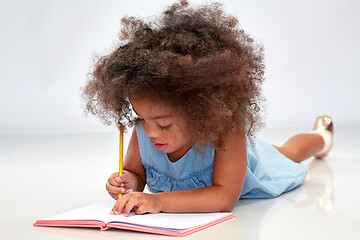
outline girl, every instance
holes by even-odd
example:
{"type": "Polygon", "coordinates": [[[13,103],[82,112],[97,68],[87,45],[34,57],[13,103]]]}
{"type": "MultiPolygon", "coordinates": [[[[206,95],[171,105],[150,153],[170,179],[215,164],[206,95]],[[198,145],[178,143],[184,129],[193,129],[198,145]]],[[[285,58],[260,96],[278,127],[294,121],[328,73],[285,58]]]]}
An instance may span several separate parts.
{"type": "Polygon", "coordinates": [[[206,212],[231,211],[240,198],[268,198],[275,197],[300,185],[308,171],[298,163],[314,155],[320,158],[326,156],[332,145],[332,121],[330,117],[323,116],[318,118],[314,132],[307,134],[300,134],[291,138],[282,146],[274,146],[255,138],[255,134],[261,125],[260,116],[260,87],[264,77],[264,69],[262,49],[238,26],[235,18],[224,13],[219,3],[191,9],[187,1],[182,0],[166,9],[160,17],[151,24],[132,17],[122,18],[121,43],[117,49],[107,56],[101,57],[96,64],[91,78],[84,89],[84,96],[87,102],[87,109],[98,116],[108,124],[115,122],[121,131],[135,125],[125,159],[124,173],[120,178],[117,172],[111,175],[106,184],[106,189],[115,200],[120,192],[125,195],[116,201],[112,214],[122,213],[127,217],[132,210],[137,214],[165,212],[206,212]],[[142,193],[146,184],[153,194],[142,193]]]}

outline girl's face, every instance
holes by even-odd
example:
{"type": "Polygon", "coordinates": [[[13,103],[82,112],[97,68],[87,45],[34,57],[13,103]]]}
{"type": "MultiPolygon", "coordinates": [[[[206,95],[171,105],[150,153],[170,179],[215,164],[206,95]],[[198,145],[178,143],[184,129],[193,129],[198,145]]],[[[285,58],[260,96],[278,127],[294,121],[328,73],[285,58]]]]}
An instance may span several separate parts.
{"type": "Polygon", "coordinates": [[[168,105],[162,103],[141,99],[135,99],[131,98],[130,102],[142,125],[147,135],[153,143],[155,148],[168,154],[170,161],[174,162],[181,158],[193,145],[195,143],[190,139],[185,122],[175,110],[168,105]]]}

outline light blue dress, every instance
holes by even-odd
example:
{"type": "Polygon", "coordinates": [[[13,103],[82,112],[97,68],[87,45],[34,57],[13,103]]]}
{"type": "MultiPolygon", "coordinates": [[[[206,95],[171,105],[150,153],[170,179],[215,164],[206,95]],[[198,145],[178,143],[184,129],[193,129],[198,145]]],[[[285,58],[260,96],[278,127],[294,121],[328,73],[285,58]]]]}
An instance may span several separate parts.
{"type": "MultiPolygon", "coordinates": [[[[146,182],[149,190],[154,193],[159,192],[181,191],[195,189],[212,185],[212,179],[215,150],[209,147],[204,147],[201,149],[202,153],[192,148],[180,159],[173,163],[168,159],[167,154],[156,149],[150,139],[146,134],[140,123],[136,127],[142,164],[146,170],[146,182]]],[[[271,145],[259,139],[255,139],[255,146],[247,148],[247,169],[246,178],[240,198],[272,198],[297,187],[303,182],[307,174],[307,170],[299,164],[292,161],[281,154],[271,145]]]]}

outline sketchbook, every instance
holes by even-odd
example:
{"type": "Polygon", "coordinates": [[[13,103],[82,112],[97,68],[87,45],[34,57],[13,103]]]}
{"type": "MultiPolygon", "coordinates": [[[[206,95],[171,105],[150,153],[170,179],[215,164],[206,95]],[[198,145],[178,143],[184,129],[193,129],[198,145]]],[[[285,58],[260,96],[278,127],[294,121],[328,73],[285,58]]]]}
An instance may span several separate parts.
{"type": "Polygon", "coordinates": [[[174,236],[184,236],[236,217],[234,213],[188,213],[184,214],[172,213],[164,213],[152,214],[136,215],[132,213],[127,217],[120,215],[109,215],[114,205],[114,202],[102,202],[91,205],[70,211],[46,218],[37,220],[33,226],[71,227],[91,227],[98,228],[102,231],[114,228],[151,233],[174,236]]]}

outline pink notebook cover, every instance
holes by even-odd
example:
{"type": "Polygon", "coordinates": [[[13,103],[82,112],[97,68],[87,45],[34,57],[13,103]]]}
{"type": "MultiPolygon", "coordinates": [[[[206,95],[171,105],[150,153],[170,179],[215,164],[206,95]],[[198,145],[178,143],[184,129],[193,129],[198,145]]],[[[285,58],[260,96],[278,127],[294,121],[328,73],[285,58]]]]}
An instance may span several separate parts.
{"type": "Polygon", "coordinates": [[[157,215],[149,214],[147,216],[141,215],[134,215],[134,218],[126,218],[119,216],[118,220],[116,219],[107,222],[96,220],[97,213],[101,215],[105,212],[109,211],[107,205],[113,205],[110,203],[99,203],[79,209],[71,211],[48,218],[37,220],[33,226],[70,227],[81,227],[98,228],[102,231],[112,228],[158,234],[173,236],[185,236],[198,231],[209,227],[228,220],[236,217],[236,215],[232,213],[186,214],[161,214],[157,215]],[[168,224],[168,217],[176,219],[175,222],[180,224],[168,224]],[[200,216],[201,220],[195,220],[193,224],[188,224],[188,219],[194,219],[200,216]],[[130,219],[138,219],[141,221],[135,221],[130,219]],[[175,228],[181,226],[188,226],[181,228],[175,228]],[[81,213],[79,216],[79,210],[81,213]]]}
{"type": "Polygon", "coordinates": [[[228,220],[235,218],[236,214],[230,214],[211,222],[193,227],[190,228],[180,229],[165,228],[153,226],[142,225],[138,225],[129,223],[117,222],[113,222],[105,223],[100,221],[92,220],[39,220],[34,223],[34,226],[40,226],[63,227],[91,227],[100,228],[101,232],[107,230],[111,228],[116,228],[126,230],[136,231],[157,234],[173,236],[182,237],[209,227],[228,220]]]}

